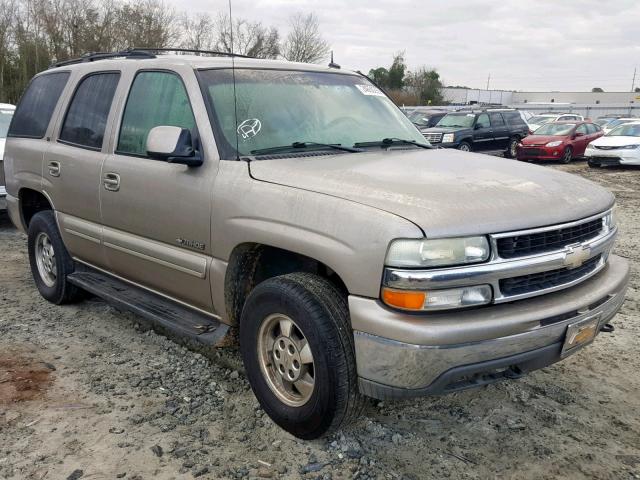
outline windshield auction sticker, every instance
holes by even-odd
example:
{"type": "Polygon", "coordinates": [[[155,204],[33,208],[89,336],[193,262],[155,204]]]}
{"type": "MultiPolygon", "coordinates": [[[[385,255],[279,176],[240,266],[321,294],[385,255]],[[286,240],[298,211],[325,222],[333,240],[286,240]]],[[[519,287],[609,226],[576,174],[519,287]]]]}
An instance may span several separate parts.
{"type": "Polygon", "coordinates": [[[246,140],[255,136],[260,132],[262,126],[260,120],[255,118],[251,118],[243,121],[237,128],[237,133],[245,140],[246,140]]]}
{"type": "Polygon", "coordinates": [[[374,86],[373,85],[359,84],[355,84],[356,87],[362,94],[370,96],[380,96],[384,97],[385,95],[384,93],[374,86]]]}

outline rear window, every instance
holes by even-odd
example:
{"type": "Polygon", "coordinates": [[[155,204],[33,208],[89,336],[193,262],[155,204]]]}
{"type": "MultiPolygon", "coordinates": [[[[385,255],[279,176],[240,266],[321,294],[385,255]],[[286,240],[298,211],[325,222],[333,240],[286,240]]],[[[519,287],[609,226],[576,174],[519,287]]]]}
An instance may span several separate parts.
{"type": "Polygon", "coordinates": [[[71,101],[60,135],[60,141],[97,150],[101,150],[108,117],[112,102],[119,79],[121,74],[114,72],[92,74],[81,81],[71,101]]]}
{"type": "Polygon", "coordinates": [[[56,105],[69,77],[69,72],[56,72],[35,77],[30,83],[17,108],[8,133],[9,137],[16,137],[43,138],[56,105]]]}

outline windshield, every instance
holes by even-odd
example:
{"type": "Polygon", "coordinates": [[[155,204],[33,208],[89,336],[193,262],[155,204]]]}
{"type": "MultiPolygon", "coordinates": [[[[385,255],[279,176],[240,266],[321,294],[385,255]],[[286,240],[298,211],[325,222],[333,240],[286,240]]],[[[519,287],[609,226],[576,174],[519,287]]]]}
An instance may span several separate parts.
{"type": "Polygon", "coordinates": [[[464,127],[468,128],[473,126],[475,118],[475,114],[468,114],[452,113],[446,115],[438,122],[437,127],[464,127]]]}
{"type": "Polygon", "coordinates": [[[235,159],[237,154],[244,156],[266,149],[291,145],[297,142],[317,143],[309,146],[305,150],[322,149],[318,143],[352,147],[355,143],[378,142],[386,138],[396,138],[425,143],[425,139],[411,122],[388,97],[366,79],[360,76],[332,73],[254,69],[235,69],[237,107],[234,103],[234,83],[232,69],[212,69],[199,72],[200,83],[210,108],[211,121],[221,148],[222,159],[235,159]]]}
{"type": "Polygon", "coordinates": [[[534,116],[530,118],[529,117],[528,122],[530,124],[541,125],[549,122],[555,120],[556,116],[534,116]]]}
{"type": "Polygon", "coordinates": [[[548,124],[543,125],[534,132],[534,135],[557,136],[565,136],[570,134],[573,128],[577,125],[573,124],[546,123],[548,124]]]}
{"type": "Polygon", "coordinates": [[[609,132],[606,136],[627,136],[640,137],[640,124],[628,124],[624,125],[620,125],[609,132]]]}
{"type": "Polygon", "coordinates": [[[605,126],[609,129],[612,129],[617,126],[634,121],[634,119],[618,119],[610,122],[605,126]]]}
{"type": "Polygon", "coordinates": [[[428,125],[429,115],[420,112],[414,112],[408,115],[408,117],[413,123],[421,125],[428,125]]]}
{"type": "Polygon", "coordinates": [[[14,112],[13,110],[0,110],[0,138],[6,138],[8,129],[14,112]]]}

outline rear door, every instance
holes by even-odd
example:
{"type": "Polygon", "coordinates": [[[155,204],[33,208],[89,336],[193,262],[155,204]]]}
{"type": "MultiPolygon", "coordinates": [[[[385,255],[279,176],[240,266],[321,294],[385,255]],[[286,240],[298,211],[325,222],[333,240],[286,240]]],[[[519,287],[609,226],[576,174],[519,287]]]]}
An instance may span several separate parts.
{"type": "Polygon", "coordinates": [[[502,149],[506,149],[508,146],[510,138],[510,133],[509,128],[504,119],[502,113],[498,112],[490,112],[489,116],[494,138],[494,148],[502,149]]]}
{"type": "Polygon", "coordinates": [[[103,147],[107,127],[112,109],[113,100],[121,75],[119,71],[100,71],[89,73],[78,80],[63,117],[52,133],[55,140],[45,154],[44,163],[44,174],[47,186],[46,190],[55,206],[60,232],[67,248],[73,257],[99,267],[106,265],[101,243],[102,239],[98,188],[102,164],[106,156],[103,147]]]}
{"type": "Polygon", "coordinates": [[[482,113],[477,116],[473,133],[473,150],[486,150],[497,149],[494,145],[494,136],[488,113],[482,113]]]}
{"type": "Polygon", "coordinates": [[[205,164],[199,167],[190,167],[149,158],[146,151],[146,141],[149,131],[156,126],[174,126],[189,129],[195,141],[199,142],[200,132],[210,128],[206,111],[193,70],[185,66],[169,70],[141,70],[135,73],[120,116],[120,123],[114,139],[114,153],[104,161],[100,185],[105,254],[112,272],[128,280],[202,310],[211,311],[212,305],[208,271],[211,264],[211,205],[213,181],[218,165],[218,155],[214,152],[215,146],[208,142],[200,142],[205,164]]]}

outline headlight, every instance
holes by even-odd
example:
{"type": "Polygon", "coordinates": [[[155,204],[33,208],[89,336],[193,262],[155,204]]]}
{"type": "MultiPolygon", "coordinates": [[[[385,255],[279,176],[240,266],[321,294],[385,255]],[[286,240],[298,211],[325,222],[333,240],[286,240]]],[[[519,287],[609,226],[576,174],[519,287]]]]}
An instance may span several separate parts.
{"type": "Polygon", "coordinates": [[[545,145],[547,147],[555,147],[559,146],[564,142],[562,141],[552,141],[554,142],[550,142],[545,145]]]}
{"type": "Polygon", "coordinates": [[[489,241],[483,236],[443,239],[401,239],[393,241],[390,245],[385,262],[387,266],[412,268],[462,265],[486,261],[489,257],[490,253],[489,241]]]}
{"type": "Polygon", "coordinates": [[[616,227],[617,223],[617,205],[613,205],[615,206],[603,217],[603,221],[605,226],[608,230],[611,230],[616,227]]]}
{"type": "Polygon", "coordinates": [[[621,147],[623,149],[636,149],[640,147],[640,144],[635,144],[633,145],[629,145],[621,147]]]}
{"type": "Polygon", "coordinates": [[[454,142],[455,135],[453,133],[443,134],[442,141],[444,143],[450,143],[454,142]]]}
{"type": "Polygon", "coordinates": [[[594,145],[590,144],[588,144],[586,148],[588,149],[592,149],[594,150],[597,148],[594,145]]]}

